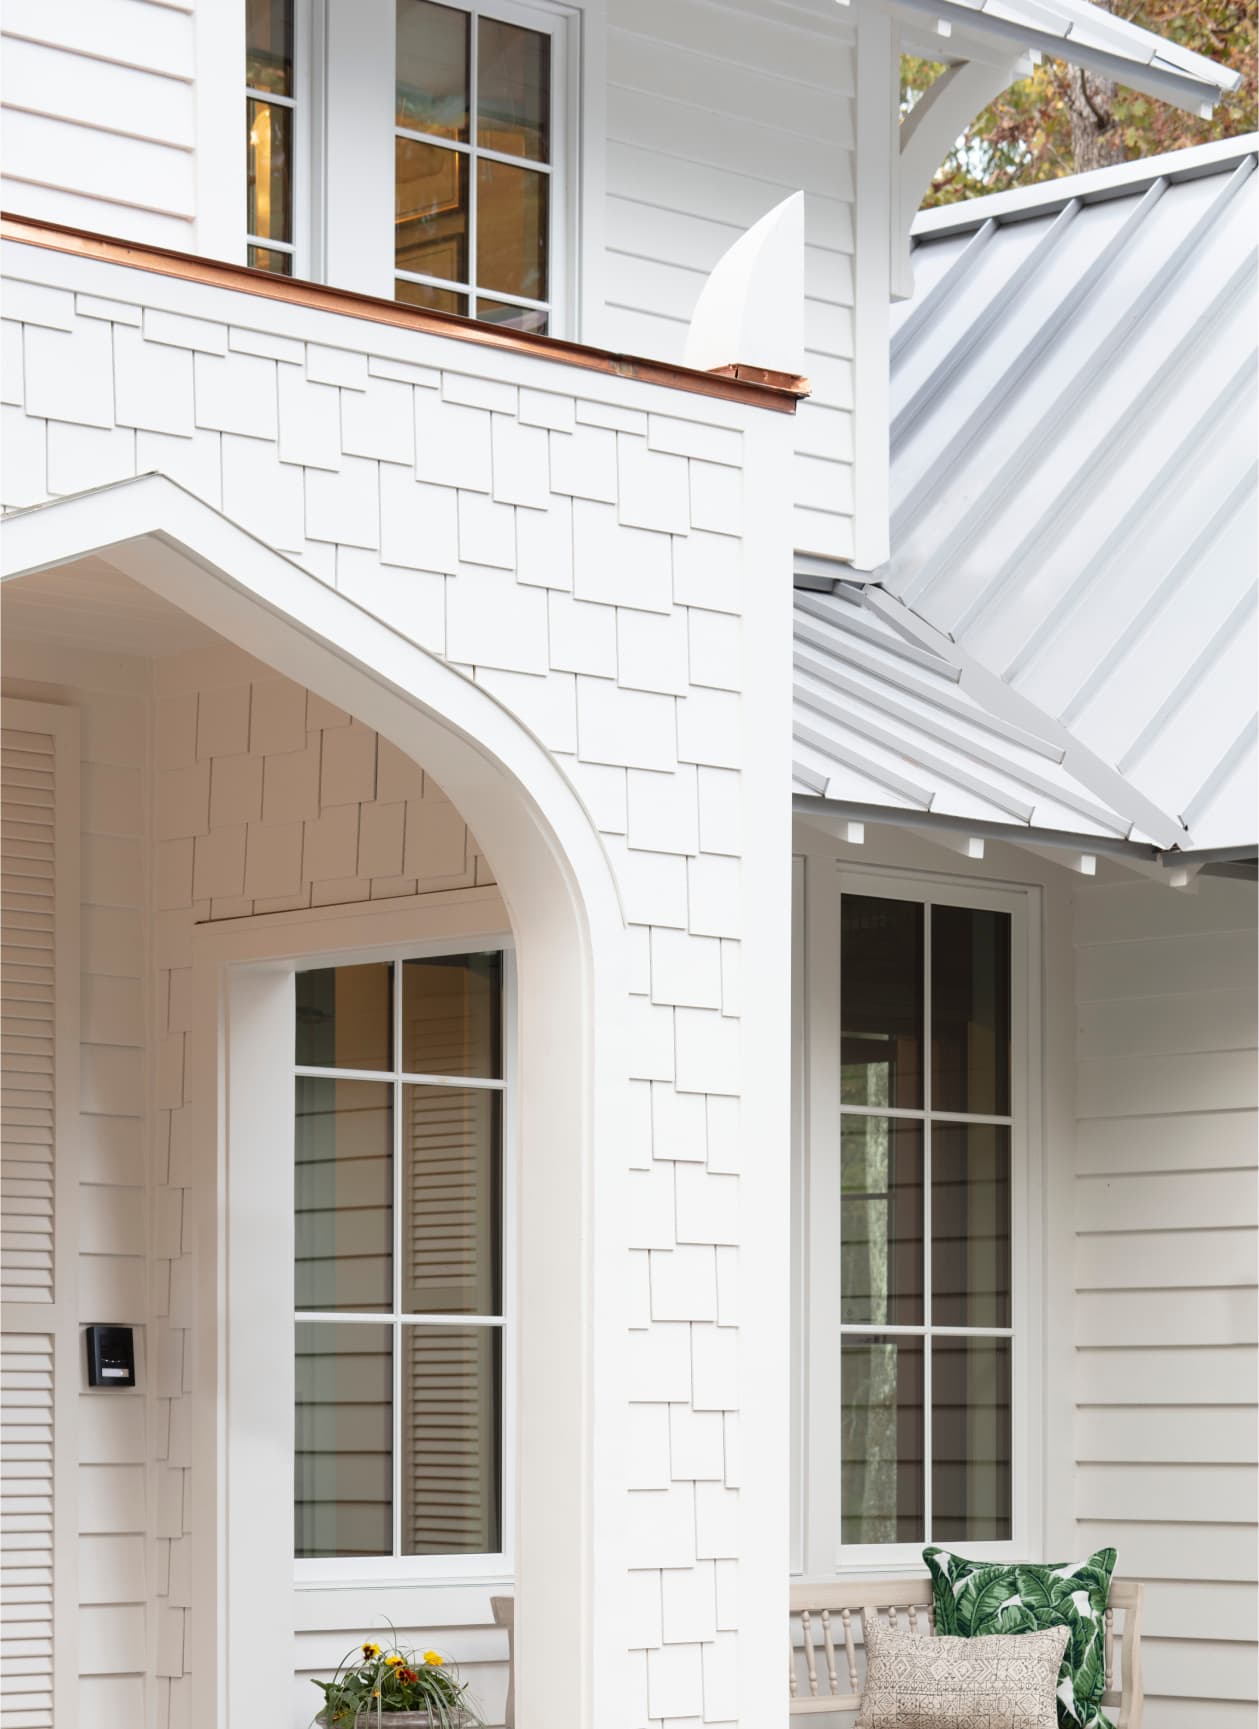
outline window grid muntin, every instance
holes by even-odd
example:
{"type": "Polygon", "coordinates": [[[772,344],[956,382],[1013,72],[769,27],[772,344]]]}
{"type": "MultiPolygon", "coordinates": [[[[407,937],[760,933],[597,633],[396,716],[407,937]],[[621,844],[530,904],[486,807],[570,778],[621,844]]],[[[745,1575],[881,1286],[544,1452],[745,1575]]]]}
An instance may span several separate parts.
{"type": "Polygon", "coordinates": [[[545,244],[546,299],[534,299],[478,284],[478,225],[479,179],[476,162],[481,158],[551,177],[554,171],[558,133],[557,62],[558,33],[555,27],[546,28],[541,18],[522,25],[514,15],[475,3],[463,7],[455,0],[436,0],[451,9],[465,12],[469,21],[468,102],[469,141],[465,142],[394,124],[394,137],[467,155],[469,159],[467,221],[468,278],[463,280],[406,270],[393,263],[393,282],[404,281],[466,296],[468,307],[467,318],[477,319],[479,300],[503,303],[548,314],[548,330],[555,303],[554,274],[556,265],[557,201],[552,187],[547,200],[545,244]],[[480,17],[516,23],[547,38],[549,45],[547,160],[513,155],[480,145],[479,84],[480,52],[480,17]]]}
{"type": "MultiPolygon", "coordinates": [[[[402,1007],[404,962],[413,958],[427,958],[427,953],[398,950],[380,959],[392,967],[392,1069],[381,1071],[294,1064],[294,1077],[365,1081],[390,1084],[392,1109],[392,1218],[391,1241],[392,1303],[388,1310],[310,1310],[294,1308],[294,1325],[326,1323],[388,1326],[391,1345],[391,1514],[392,1546],[389,1554],[362,1558],[374,1562],[422,1562],[445,1558],[472,1559],[467,1551],[452,1550],[438,1556],[405,1554],[402,1549],[402,1338],[404,1326],[452,1326],[506,1329],[505,1315],[410,1312],[402,1308],[402,1091],[408,1085],[471,1087],[506,1094],[508,1055],[505,1024],[508,989],[505,967],[499,983],[500,1061],[505,1073],[498,1078],[415,1074],[402,1069],[402,1007]]],[[[507,1541],[507,1495],[504,1435],[507,1371],[500,1356],[498,1387],[499,1455],[498,1497],[501,1552],[507,1541]]],[[[505,1298],[505,1247],[500,1229],[500,1292],[505,1298]]],[[[343,1557],[302,1557],[300,1562],[336,1562],[343,1557]]],[[[505,1123],[500,1119],[500,1160],[505,1157],[505,1123]]],[[[503,954],[503,950],[466,950],[449,952],[503,954]]],[[[500,1214],[505,1207],[505,1187],[500,1185],[500,1214]]]]}
{"type": "MultiPolygon", "coordinates": [[[[1009,1340],[1011,1353],[1010,1468],[1011,1474],[1009,1516],[1012,1539],[1017,1529],[1018,1495],[1013,1478],[1016,1467],[1014,1368],[1017,1309],[1015,1282],[1011,1277],[1011,1325],[1007,1327],[957,1327],[932,1324],[932,1126],[935,1122],[1016,1128],[1016,1117],[932,1111],[932,913],[934,904],[962,905],[970,910],[983,910],[982,891],[972,904],[964,898],[942,901],[928,888],[918,896],[909,884],[889,886],[874,898],[915,901],[923,907],[921,1068],[922,1072],[922,1107],[851,1105],[839,1100],[839,1126],[846,1115],[919,1121],[923,1130],[922,1192],[923,1196],[923,1321],[921,1325],[885,1325],[837,1321],[838,1336],[922,1338],[923,1342],[922,1544],[933,1543],[933,1338],[967,1337],[1009,1340]]],[[[843,1479],[841,1454],[839,1461],[837,1552],[841,1564],[853,1550],[898,1551],[906,1546],[898,1541],[880,1545],[843,1543],[843,1479]]],[[[871,888],[840,889],[839,924],[842,933],[844,898],[869,898],[871,888]]],[[[842,1058],[844,969],[841,936],[838,1027],[842,1058]]],[[[1013,1133],[1009,1149],[1011,1170],[1010,1231],[1012,1248],[1014,1232],[1013,1133]]],[[[1013,1071],[1016,1006],[1012,990],[1009,1061],[1013,1071]]],[[[841,1208],[839,1224],[841,1262],[844,1250],[841,1208]]],[[[976,1544],[1005,1543],[1011,1539],[979,1539],[976,1544]]],[[[1012,949],[1009,961],[1013,984],[1014,958],[1012,949]]],[[[1013,910],[1003,908],[1004,915],[1013,920],[1013,910]]],[[[1011,1104],[1017,1095],[1011,1085],[1011,1104]]]]}

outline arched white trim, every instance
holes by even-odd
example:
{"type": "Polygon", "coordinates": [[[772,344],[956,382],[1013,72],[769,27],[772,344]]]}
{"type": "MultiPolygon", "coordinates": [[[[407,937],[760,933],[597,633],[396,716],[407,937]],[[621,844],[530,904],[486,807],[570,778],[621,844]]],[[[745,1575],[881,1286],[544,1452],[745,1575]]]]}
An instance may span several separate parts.
{"type": "MultiPolygon", "coordinates": [[[[465,817],[494,866],[518,947],[520,1021],[520,1305],[523,1318],[519,1374],[516,1687],[520,1729],[553,1722],[557,1687],[563,1690],[565,1720],[579,1725],[616,1720],[626,1695],[620,1557],[612,1548],[623,1541],[619,1415],[622,1257],[608,1251],[624,1238],[624,1125],[628,1119],[623,922],[614,879],[594,825],[553,758],[511,713],[473,682],[278,554],[164,477],[151,475],[16,513],[2,527],[4,581],[95,554],[284,674],[355,714],[427,767],[465,817]]],[[[200,1301],[193,1488],[197,1503],[197,1576],[213,1582],[194,1610],[197,1729],[244,1719],[232,1696],[224,1597],[221,1466],[220,1240],[213,1187],[197,1209],[200,1301]]],[[[282,1653],[284,1606],[276,1605],[269,1635],[282,1653]]]]}
{"type": "Polygon", "coordinates": [[[899,155],[894,182],[897,201],[897,224],[894,235],[891,293],[893,299],[911,298],[914,290],[909,235],[915,214],[935,174],[952,145],[968,125],[1008,87],[1032,69],[1027,58],[996,63],[967,59],[949,65],[922,95],[899,125],[899,155]]]}

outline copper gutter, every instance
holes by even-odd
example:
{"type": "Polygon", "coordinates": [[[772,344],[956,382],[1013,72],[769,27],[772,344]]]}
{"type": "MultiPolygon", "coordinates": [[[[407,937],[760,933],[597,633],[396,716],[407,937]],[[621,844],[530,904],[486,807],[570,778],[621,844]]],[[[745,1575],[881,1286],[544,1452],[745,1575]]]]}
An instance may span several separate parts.
{"type": "Polygon", "coordinates": [[[560,339],[518,331],[355,292],[265,272],[242,265],[131,242],[41,220],[0,213],[0,238],[258,297],[568,365],[592,372],[791,414],[800,398],[810,393],[804,378],[737,365],[707,372],[672,363],[621,354],[560,339]]]}

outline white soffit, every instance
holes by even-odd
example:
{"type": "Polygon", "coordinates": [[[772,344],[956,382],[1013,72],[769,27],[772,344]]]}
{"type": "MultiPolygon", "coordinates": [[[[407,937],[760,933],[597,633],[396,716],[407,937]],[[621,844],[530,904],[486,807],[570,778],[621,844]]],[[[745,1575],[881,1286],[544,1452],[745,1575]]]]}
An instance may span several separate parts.
{"type": "Polygon", "coordinates": [[[1253,137],[1091,175],[985,200],[923,218],[913,254],[916,296],[892,310],[892,554],[884,589],[1131,786],[1135,795],[1176,821],[1188,849],[1251,845],[1259,836],[1256,802],[1256,292],[1259,190],[1253,137]]]}
{"type": "Polygon", "coordinates": [[[1000,45],[1008,44],[1056,57],[1192,112],[1208,116],[1221,97],[1240,87],[1242,75],[1085,0],[895,0],[894,9],[910,19],[929,18],[953,58],[958,52],[948,41],[954,30],[1000,45]]]}

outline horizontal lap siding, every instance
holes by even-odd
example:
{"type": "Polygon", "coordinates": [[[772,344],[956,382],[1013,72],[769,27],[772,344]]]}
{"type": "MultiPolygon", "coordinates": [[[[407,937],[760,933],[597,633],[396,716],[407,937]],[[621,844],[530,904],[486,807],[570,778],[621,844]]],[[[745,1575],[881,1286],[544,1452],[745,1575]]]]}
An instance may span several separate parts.
{"type": "Polygon", "coordinates": [[[1123,1574],[1147,1580],[1146,1729],[1250,1729],[1254,1722],[1256,1598],[1256,1438],[1255,909],[1253,889],[1233,882],[1203,879],[1192,896],[1151,884],[1101,886],[1083,893],[1076,910],[1077,1157],[1075,1188],[1076,1514],[1085,1545],[1116,1544],[1123,1574]]]}
{"type": "MultiPolygon", "coordinates": [[[[144,1720],[149,1586],[146,1411],[148,1290],[146,1267],[144,940],[147,728],[145,699],[126,688],[145,674],[142,661],[100,660],[100,681],[53,685],[6,677],[4,694],[77,710],[80,742],[80,1006],[78,1156],[78,1321],[132,1324],[136,1329],[138,1387],[132,1392],[79,1393],[76,1410],[58,1419],[74,1426],[77,1454],[78,1625],[59,1634],[76,1645],[81,1721],[103,1725],[144,1720]]],[[[5,661],[20,669],[21,652],[5,661]]]]}
{"type": "Polygon", "coordinates": [[[680,359],[691,314],[709,272],[738,237],[792,191],[806,193],[806,365],[815,393],[796,415],[796,545],[803,550],[843,557],[851,553],[852,237],[853,66],[847,26],[834,5],[798,7],[788,16],[714,0],[617,0],[610,12],[607,103],[606,304],[599,340],[627,350],[680,359]]]}
{"type": "Polygon", "coordinates": [[[2,86],[5,208],[24,214],[177,247],[191,245],[194,204],[194,24],[192,4],[126,0],[7,0],[4,10],[2,86]]]}

